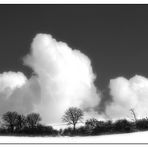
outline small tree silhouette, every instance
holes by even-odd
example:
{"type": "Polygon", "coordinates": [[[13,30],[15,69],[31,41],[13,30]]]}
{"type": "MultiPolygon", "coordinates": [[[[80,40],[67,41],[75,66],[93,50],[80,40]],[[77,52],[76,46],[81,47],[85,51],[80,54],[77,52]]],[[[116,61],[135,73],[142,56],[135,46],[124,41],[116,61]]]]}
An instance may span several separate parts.
{"type": "Polygon", "coordinates": [[[87,130],[87,134],[90,134],[88,135],[92,134],[93,130],[97,127],[98,121],[97,119],[93,118],[87,120],[86,119],[85,126],[87,130]]]}
{"type": "Polygon", "coordinates": [[[66,110],[65,114],[64,114],[62,119],[63,121],[64,122],[65,122],[69,125],[73,125],[73,131],[75,131],[76,124],[77,124],[79,120],[80,122],[83,118],[83,111],[80,109],[75,107],[71,107],[67,110],[66,110]]]}
{"type": "Polygon", "coordinates": [[[92,118],[90,119],[85,122],[85,126],[89,128],[93,129],[97,126],[98,122],[98,120],[94,118],[92,118]]]}
{"type": "Polygon", "coordinates": [[[16,119],[17,117],[16,128],[18,131],[19,131],[23,129],[26,125],[26,117],[23,115],[17,115],[16,119]]]}
{"type": "Polygon", "coordinates": [[[133,108],[130,109],[130,110],[134,118],[135,124],[137,121],[137,120],[135,112],[133,108]]]}
{"type": "Polygon", "coordinates": [[[28,124],[29,128],[33,128],[37,126],[37,123],[38,125],[41,120],[41,118],[39,114],[35,113],[30,113],[32,114],[28,114],[26,118],[27,126],[28,124]]]}
{"type": "Polygon", "coordinates": [[[9,112],[11,111],[7,112],[4,114],[3,114],[2,118],[6,127],[11,130],[10,131],[10,132],[14,132],[14,129],[17,123],[17,119],[18,115],[17,112],[9,112]]]}

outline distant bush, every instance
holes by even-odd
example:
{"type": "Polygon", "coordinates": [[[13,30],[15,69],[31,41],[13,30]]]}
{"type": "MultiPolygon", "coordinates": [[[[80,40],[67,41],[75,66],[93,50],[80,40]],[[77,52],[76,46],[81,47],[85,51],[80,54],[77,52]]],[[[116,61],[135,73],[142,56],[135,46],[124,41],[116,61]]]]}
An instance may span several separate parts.
{"type": "Polygon", "coordinates": [[[66,136],[77,136],[75,135],[83,136],[88,135],[87,132],[86,127],[85,126],[81,126],[81,127],[76,128],[74,132],[73,128],[70,127],[63,130],[61,135],[66,136]]]}
{"type": "Polygon", "coordinates": [[[147,119],[143,119],[137,120],[136,124],[136,128],[139,130],[148,130],[148,119],[146,118],[147,119]]]}
{"type": "Polygon", "coordinates": [[[86,127],[84,126],[80,126],[82,127],[78,127],[76,130],[76,131],[75,135],[79,135],[82,136],[88,135],[88,132],[86,127]]]}
{"type": "Polygon", "coordinates": [[[92,134],[95,135],[101,134],[108,133],[112,132],[112,122],[110,121],[105,122],[103,121],[98,121],[97,126],[93,129],[92,134]]]}
{"type": "Polygon", "coordinates": [[[63,136],[70,136],[74,135],[74,131],[73,128],[69,127],[67,128],[65,128],[62,133],[63,136]]]}
{"type": "Polygon", "coordinates": [[[94,118],[92,118],[90,119],[85,122],[85,128],[87,135],[92,135],[92,134],[94,130],[97,126],[98,122],[98,120],[94,118]]]}
{"type": "Polygon", "coordinates": [[[123,119],[121,120],[117,120],[113,125],[113,131],[116,132],[121,132],[123,133],[126,132],[124,133],[128,132],[132,132],[134,129],[133,123],[126,120],[127,119],[123,119]]]}
{"type": "Polygon", "coordinates": [[[28,127],[25,127],[21,132],[20,130],[20,134],[27,135],[35,135],[33,136],[38,135],[44,136],[49,135],[50,135],[54,136],[58,134],[58,131],[54,129],[50,126],[45,126],[40,124],[38,125],[37,126],[32,128],[28,127]]]}

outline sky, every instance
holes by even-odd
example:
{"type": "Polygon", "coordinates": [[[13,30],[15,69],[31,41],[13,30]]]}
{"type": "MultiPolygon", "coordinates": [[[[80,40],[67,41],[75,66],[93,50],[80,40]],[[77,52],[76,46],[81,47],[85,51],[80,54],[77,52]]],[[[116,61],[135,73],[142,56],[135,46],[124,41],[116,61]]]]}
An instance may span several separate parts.
{"type": "Polygon", "coordinates": [[[0,65],[0,71],[9,70],[20,70],[29,76],[30,71],[27,67],[23,66],[21,59],[30,49],[30,43],[35,34],[40,33],[48,33],[53,35],[58,40],[64,41],[74,48],[80,49],[84,53],[88,55],[91,59],[95,73],[98,75],[99,79],[97,85],[103,89],[106,88],[110,78],[113,78],[121,75],[129,77],[134,75],[135,73],[147,76],[148,72],[147,68],[144,66],[147,62],[148,36],[147,37],[148,31],[147,27],[148,25],[148,18],[147,20],[148,12],[147,5],[0,5],[0,16],[1,20],[0,27],[0,65]]]}
{"type": "MultiPolygon", "coordinates": [[[[41,68],[41,64],[48,64],[44,61],[38,61],[39,57],[34,55],[36,46],[31,47],[31,44],[36,44],[35,36],[40,33],[53,35],[52,37],[48,36],[49,40],[54,42],[52,45],[57,44],[61,49],[64,45],[59,45],[57,41],[61,41],[67,44],[72,50],[75,49],[79,50],[82,55],[77,54],[87,63],[87,62],[91,61],[91,67],[89,64],[88,69],[90,70],[88,82],[91,86],[90,95],[96,98],[91,102],[95,101],[96,105],[92,103],[92,107],[97,108],[97,110],[105,112],[105,115],[113,117],[122,117],[119,113],[116,114],[117,110],[124,110],[124,108],[131,108],[138,102],[137,110],[143,114],[141,107],[144,104],[148,104],[146,99],[147,95],[147,80],[148,70],[147,66],[148,60],[147,56],[148,52],[148,5],[72,5],[47,5],[0,5],[0,73],[11,71],[17,72],[18,71],[22,72],[25,76],[25,79],[21,74],[22,82],[15,85],[20,86],[24,84],[26,80],[31,78],[27,85],[33,85],[33,90],[35,85],[32,77],[36,72],[41,78],[46,76],[41,74],[38,68],[35,64],[39,63],[41,68]],[[24,57],[29,54],[32,60],[24,60],[24,57]],[[135,81],[139,83],[140,80],[140,85],[135,87],[135,81]],[[145,88],[142,91],[141,93],[141,85],[145,88]],[[33,48],[34,53],[29,52],[33,48]],[[56,39],[56,43],[52,39],[52,38],[56,39]],[[97,89],[99,93],[94,93],[97,89]],[[83,57],[83,54],[89,58],[83,57]],[[96,99],[98,94],[98,102],[96,99]],[[107,103],[112,101],[112,104],[107,103]],[[96,78],[93,78],[95,74],[96,78]],[[130,101],[129,98],[133,98],[130,101]]],[[[35,94],[39,97],[36,90],[41,88],[35,88],[35,94]]],[[[88,88],[82,89],[82,91],[88,91],[88,88]]],[[[85,109],[91,106],[83,105],[85,109]]],[[[69,86],[71,82],[67,81],[67,86],[69,86]]],[[[72,76],[75,72],[69,74],[72,76]]],[[[49,82],[45,85],[49,86],[49,82]]],[[[9,106],[12,104],[11,101],[9,106]]],[[[70,78],[72,79],[76,76],[70,78]]]]}

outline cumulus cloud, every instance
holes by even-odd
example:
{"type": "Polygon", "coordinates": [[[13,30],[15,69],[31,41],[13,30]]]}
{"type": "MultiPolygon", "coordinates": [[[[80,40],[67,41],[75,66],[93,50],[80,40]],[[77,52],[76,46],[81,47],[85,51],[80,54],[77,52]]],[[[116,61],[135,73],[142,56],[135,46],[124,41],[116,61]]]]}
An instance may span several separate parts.
{"type": "Polygon", "coordinates": [[[1,74],[0,75],[0,113],[1,115],[6,112],[9,111],[18,111],[19,113],[23,113],[25,114],[35,110],[35,106],[39,101],[39,93],[40,89],[37,81],[36,78],[32,77],[32,78],[28,80],[25,75],[21,72],[16,72],[8,71],[10,72],[5,72],[1,74]]]}
{"type": "MultiPolygon", "coordinates": [[[[48,34],[37,34],[34,38],[31,45],[31,50],[29,54],[24,57],[24,64],[32,69],[35,75],[28,79],[22,72],[11,72],[13,71],[5,72],[0,74],[0,112],[1,116],[4,112],[11,111],[16,111],[20,113],[26,114],[32,112],[36,112],[40,113],[43,122],[49,124],[47,123],[61,122],[61,118],[67,108],[72,107],[79,107],[85,111],[85,119],[92,118],[96,118],[101,120],[108,119],[131,118],[131,114],[130,109],[134,109],[136,114],[137,118],[142,118],[148,116],[148,79],[142,76],[136,75],[129,79],[122,77],[115,78],[110,80],[109,86],[111,98],[112,101],[107,101],[104,105],[103,113],[99,114],[96,110],[100,103],[102,97],[100,92],[99,92],[94,84],[96,77],[93,71],[90,59],[84,54],[80,50],[73,49],[63,42],[58,41],[48,34]]],[[[102,99],[102,103],[106,101],[102,99]]]]}
{"type": "Polygon", "coordinates": [[[112,97],[113,100],[112,103],[108,104],[106,107],[106,113],[111,119],[128,118],[132,118],[131,116],[130,109],[134,109],[136,114],[137,118],[142,118],[148,116],[148,78],[138,75],[136,75],[130,79],[129,80],[123,77],[120,77],[113,79],[110,80],[109,89],[110,87],[110,93],[112,97]]]}
{"type": "Polygon", "coordinates": [[[15,89],[20,87],[25,84],[25,83],[27,79],[23,73],[19,72],[14,72],[8,71],[10,72],[5,72],[1,74],[0,75],[0,92],[4,91],[9,89],[10,92],[15,89]]]}
{"type": "Polygon", "coordinates": [[[20,113],[27,114],[31,112],[38,112],[41,116],[44,123],[61,122],[61,118],[67,108],[72,107],[70,106],[79,107],[86,111],[87,116],[91,114],[96,114],[93,109],[93,108],[99,104],[100,100],[100,94],[97,90],[94,84],[96,77],[94,73],[92,68],[90,59],[88,57],[78,50],[70,48],[66,43],[57,41],[50,35],[46,34],[37,34],[33,40],[31,47],[31,51],[24,59],[24,64],[32,68],[35,75],[28,79],[22,72],[14,72],[10,71],[1,73],[0,76],[0,115],[8,111],[16,111],[20,113]]]}
{"type": "Polygon", "coordinates": [[[63,114],[66,109],[72,106],[81,107],[83,110],[97,106],[100,101],[100,95],[97,90],[94,84],[96,77],[94,73],[92,68],[90,59],[88,57],[78,50],[70,48],[66,43],[59,41],[55,40],[51,35],[45,34],[37,34],[33,40],[31,47],[31,52],[24,58],[24,62],[27,66],[31,67],[33,71],[38,75],[37,79],[39,83],[41,91],[41,101],[37,108],[40,113],[42,117],[44,122],[60,121],[63,114]]]}
{"type": "MultiPolygon", "coordinates": [[[[111,98],[112,101],[107,101],[104,105],[103,113],[99,114],[95,109],[99,106],[102,97],[100,92],[99,92],[94,84],[96,77],[93,71],[90,59],[84,54],[80,50],[73,49],[63,42],[58,41],[48,34],[37,34],[34,38],[31,45],[31,50],[29,54],[24,57],[24,64],[32,69],[35,75],[28,79],[22,72],[4,72],[0,74],[0,112],[1,116],[4,112],[11,111],[16,111],[20,113],[26,114],[32,112],[36,112],[40,113],[43,122],[49,124],[47,123],[61,122],[61,118],[67,108],[72,107],[79,107],[85,111],[85,119],[92,118],[96,118],[101,120],[110,119],[128,118],[132,118],[131,114],[130,109],[134,109],[136,114],[137,118],[142,118],[148,116],[148,79],[142,76],[136,75],[129,79],[122,77],[115,78],[110,80],[109,86],[111,98]]],[[[102,99],[102,103],[106,101],[102,99]]]]}

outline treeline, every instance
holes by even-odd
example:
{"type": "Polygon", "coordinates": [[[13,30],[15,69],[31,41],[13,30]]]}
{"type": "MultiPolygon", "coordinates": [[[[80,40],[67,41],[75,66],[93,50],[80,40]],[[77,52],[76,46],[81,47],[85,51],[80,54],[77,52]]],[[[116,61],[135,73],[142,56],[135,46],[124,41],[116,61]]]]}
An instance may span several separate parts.
{"type": "Polygon", "coordinates": [[[110,121],[97,121],[99,120],[93,118],[85,121],[83,126],[77,127],[76,126],[80,120],[83,115],[79,108],[79,110],[75,108],[69,108],[71,109],[66,111],[63,119],[72,125],[74,126],[72,127],[74,128],[70,127],[63,129],[57,130],[55,129],[51,126],[47,126],[40,123],[41,122],[41,118],[39,114],[35,113],[31,113],[25,116],[16,112],[8,112],[2,115],[2,117],[0,129],[0,135],[9,135],[28,136],[78,136],[76,135],[82,136],[101,135],[106,134],[127,133],[148,130],[148,118],[131,121],[125,120],[127,119],[118,120],[114,122],[110,121]]]}
{"type": "Polygon", "coordinates": [[[58,131],[52,128],[52,126],[46,126],[40,123],[41,119],[40,115],[36,113],[31,113],[25,116],[16,112],[6,112],[6,113],[2,115],[2,118],[0,130],[0,135],[18,135],[37,136],[37,135],[41,136],[50,135],[54,136],[58,134],[58,131]]]}
{"type": "Polygon", "coordinates": [[[137,120],[136,115],[133,108],[130,110],[134,118],[134,121],[131,122],[125,119],[114,121],[116,122],[108,121],[98,121],[98,120],[93,118],[86,121],[84,126],[78,127],[80,128],[75,128],[75,127],[78,122],[82,122],[83,116],[84,115],[82,110],[78,108],[74,107],[69,107],[71,108],[67,109],[63,117],[63,121],[70,125],[73,125],[73,128],[69,128],[62,130],[61,131],[62,135],[70,135],[68,136],[75,135],[84,135],[82,136],[89,135],[95,135],[108,134],[121,133],[136,132],[134,131],[148,130],[148,121],[147,117],[146,119],[137,120]]]}
{"type": "Polygon", "coordinates": [[[135,121],[133,121],[131,122],[125,119],[118,120],[114,122],[110,121],[99,121],[95,119],[90,119],[86,121],[84,126],[78,127],[74,132],[73,128],[67,128],[61,131],[62,135],[70,136],[77,135],[83,136],[94,135],[112,134],[123,133],[128,133],[132,132],[143,131],[148,130],[148,119],[142,119],[135,121]]]}

